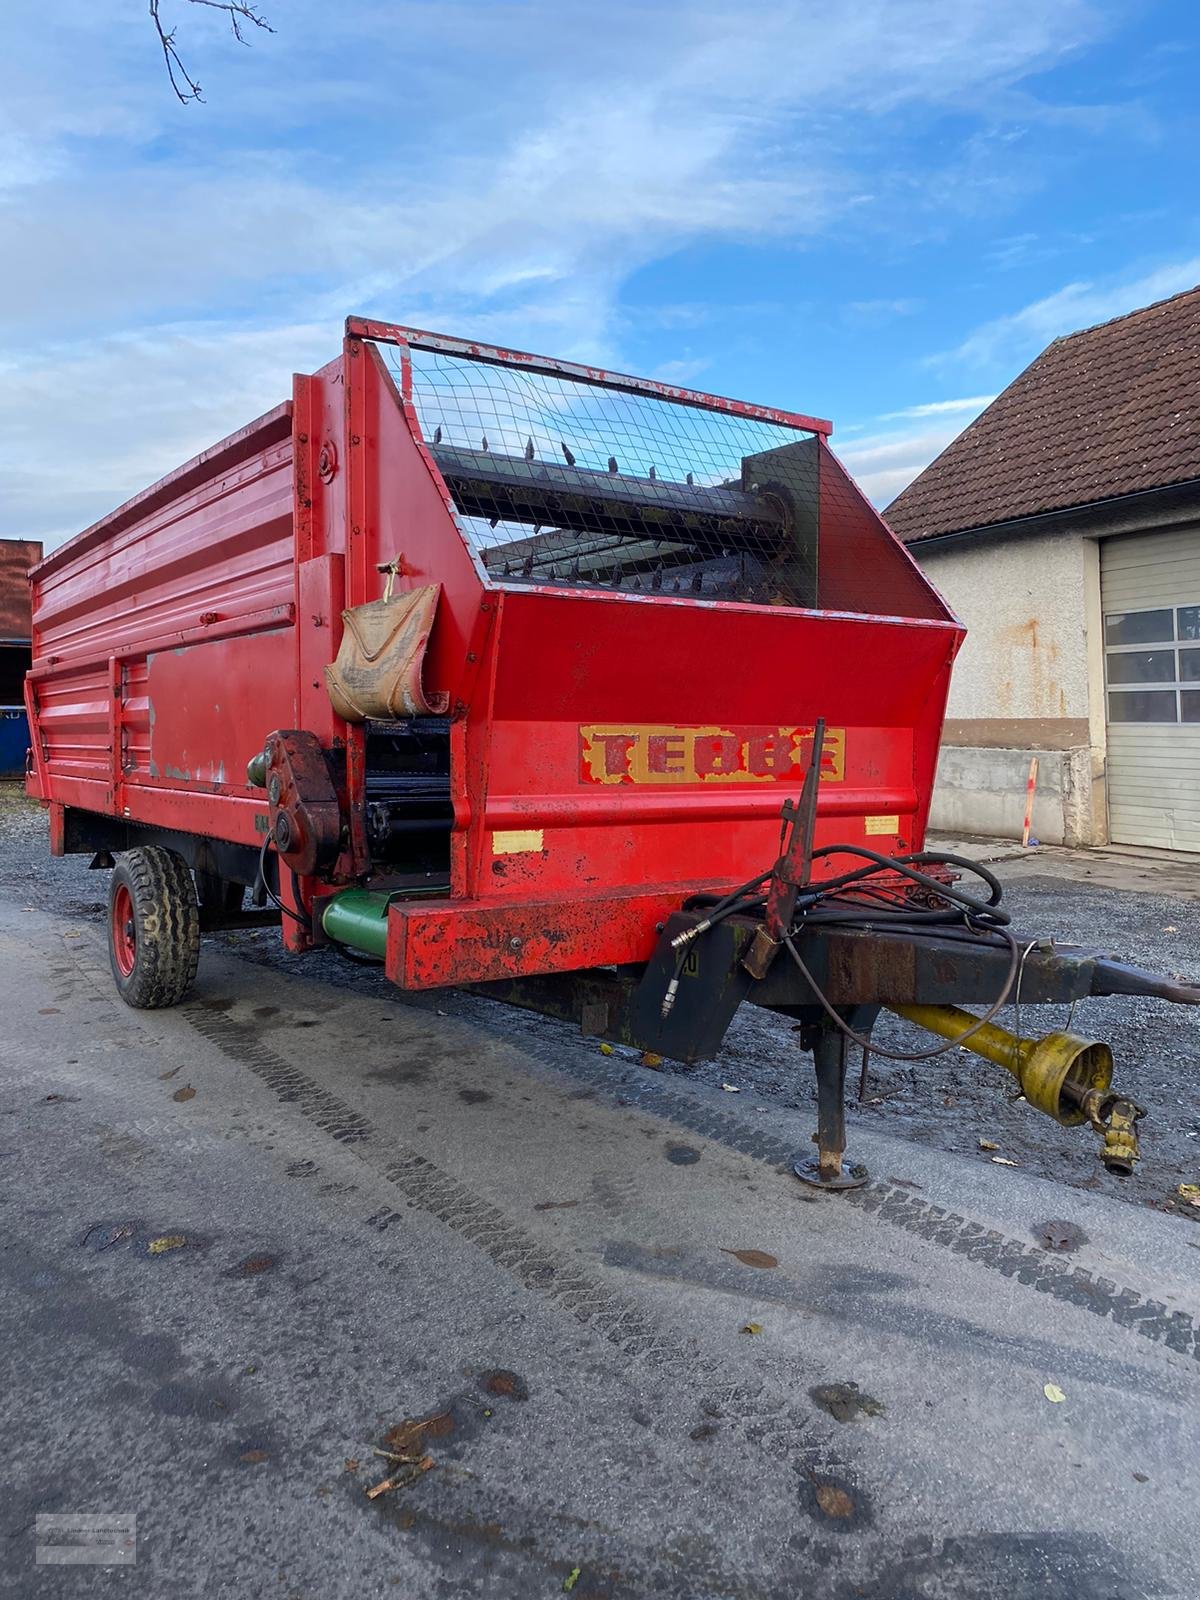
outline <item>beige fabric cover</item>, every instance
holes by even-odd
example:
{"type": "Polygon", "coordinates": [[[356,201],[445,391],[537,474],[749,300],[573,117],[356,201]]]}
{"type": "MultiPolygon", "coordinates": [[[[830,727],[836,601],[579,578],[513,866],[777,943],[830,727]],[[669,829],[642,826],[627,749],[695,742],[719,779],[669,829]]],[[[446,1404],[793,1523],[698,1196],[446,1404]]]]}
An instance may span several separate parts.
{"type": "Polygon", "coordinates": [[[326,686],[336,713],[347,721],[360,722],[369,719],[389,720],[426,714],[441,715],[448,709],[447,693],[425,693],[422,684],[423,662],[441,588],[437,583],[343,611],[344,633],[335,663],[325,668],[326,686]]]}

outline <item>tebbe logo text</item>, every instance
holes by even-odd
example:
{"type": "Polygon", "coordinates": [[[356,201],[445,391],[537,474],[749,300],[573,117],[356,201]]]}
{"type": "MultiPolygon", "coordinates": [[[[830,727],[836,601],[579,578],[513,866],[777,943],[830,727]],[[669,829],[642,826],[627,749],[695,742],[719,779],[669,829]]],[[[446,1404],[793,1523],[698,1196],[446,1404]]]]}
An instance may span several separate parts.
{"type": "MultiPolygon", "coordinates": [[[[582,782],[650,784],[783,781],[793,784],[801,780],[811,755],[812,727],[624,725],[582,725],[579,730],[582,782]]],[[[844,770],[845,729],[827,728],[822,759],[822,780],[841,781],[844,770]]]]}

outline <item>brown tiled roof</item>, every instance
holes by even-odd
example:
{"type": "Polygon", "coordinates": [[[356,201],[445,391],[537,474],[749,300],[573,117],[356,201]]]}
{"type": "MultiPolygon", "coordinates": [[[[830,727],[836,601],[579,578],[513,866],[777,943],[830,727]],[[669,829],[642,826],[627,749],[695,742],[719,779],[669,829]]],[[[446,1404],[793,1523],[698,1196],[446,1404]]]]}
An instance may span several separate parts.
{"type": "Polygon", "coordinates": [[[906,543],[954,531],[973,529],[1200,478],[1200,287],[1055,341],[887,507],[883,516],[906,543]]]}
{"type": "Polygon", "coordinates": [[[28,639],[31,631],[31,597],[28,582],[28,571],[42,558],[42,543],[34,541],[0,539],[0,639],[28,639]]]}

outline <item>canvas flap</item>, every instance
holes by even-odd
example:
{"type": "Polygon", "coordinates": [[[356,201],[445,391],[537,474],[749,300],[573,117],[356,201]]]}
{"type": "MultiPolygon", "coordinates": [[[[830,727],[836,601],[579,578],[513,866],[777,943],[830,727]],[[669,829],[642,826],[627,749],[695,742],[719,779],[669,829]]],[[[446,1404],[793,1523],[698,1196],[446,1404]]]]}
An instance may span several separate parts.
{"type": "Polygon", "coordinates": [[[448,707],[447,693],[425,693],[422,681],[424,659],[440,593],[439,583],[360,605],[343,611],[344,633],[335,663],[325,668],[326,686],[336,713],[347,721],[360,722],[368,719],[391,720],[414,716],[444,714],[448,707]]]}

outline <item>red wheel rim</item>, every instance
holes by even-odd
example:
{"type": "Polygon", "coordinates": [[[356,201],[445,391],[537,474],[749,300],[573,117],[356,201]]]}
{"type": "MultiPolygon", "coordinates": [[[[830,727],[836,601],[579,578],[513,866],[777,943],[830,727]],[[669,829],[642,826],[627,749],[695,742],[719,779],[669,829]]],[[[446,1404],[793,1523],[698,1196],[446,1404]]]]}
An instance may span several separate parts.
{"type": "Polygon", "coordinates": [[[136,956],[136,928],[131,894],[123,883],[117,887],[112,903],[111,918],[111,937],[113,953],[118,969],[123,977],[129,977],[133,972],[136,956]]]}

